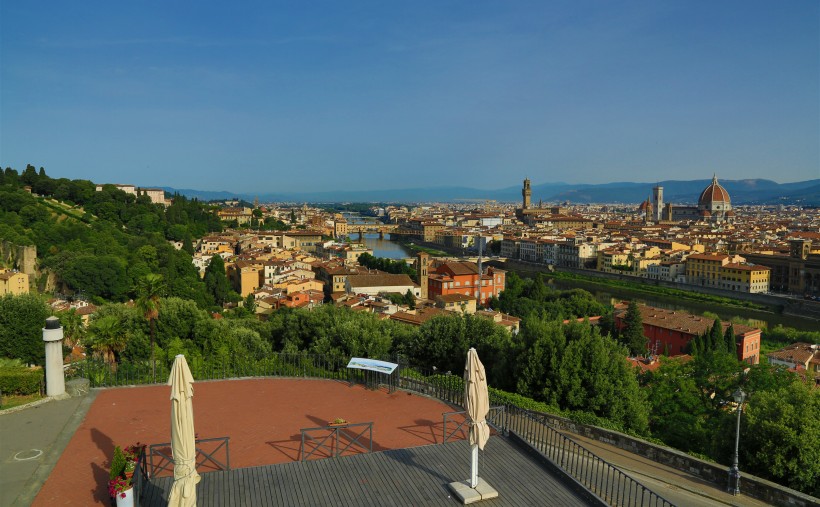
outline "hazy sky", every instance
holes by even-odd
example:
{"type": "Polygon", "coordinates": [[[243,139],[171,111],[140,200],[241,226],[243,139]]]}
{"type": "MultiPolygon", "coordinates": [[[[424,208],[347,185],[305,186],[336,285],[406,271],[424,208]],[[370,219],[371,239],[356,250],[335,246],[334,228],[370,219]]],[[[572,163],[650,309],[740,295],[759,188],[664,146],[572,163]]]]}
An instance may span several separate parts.
{"type": "Polygon", "coordinates": [[[820,4],[817,0],[659,1],[372,1],[216,2],[194,1],[129,2],[1,0],[0,5],[0,163],[4,167],[44,166],[51,176],[143,185],[251,192],[400,188],[459,185],[487,188],[518,186],[527,175],[535,184],[562,181],[567,183],[709,178],[715,171],[720,179],[767,178],[783,183],[820,177],[820,4]]]}

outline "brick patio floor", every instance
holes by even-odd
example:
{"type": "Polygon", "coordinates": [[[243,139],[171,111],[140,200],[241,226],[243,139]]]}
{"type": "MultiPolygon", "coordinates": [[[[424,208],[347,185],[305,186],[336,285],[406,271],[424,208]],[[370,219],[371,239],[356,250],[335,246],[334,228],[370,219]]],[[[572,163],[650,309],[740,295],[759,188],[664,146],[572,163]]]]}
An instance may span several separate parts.
{"type": "MultiPolygon", "coordinates": [[[[402,391],[389,394],[385,390],[373,391],[339,381],[304,379],[241,379],[196,383],[193,400],[195,428],[200,439],[229,436],[231,468],[237,468],[293,461],[299,459],[300,429],[321,426],[336,418],[343,418],[350,422],[373,422],[373,451],[396,449],[442,442],[442,413],[454,410],[442,402],[402,391]]],[[[170,390],[166,385],[102,389],[34,501],[34,505],[75,505],[108,504],[107,482],[108,474],[107,464],[115,445],[125,446],[138,442],[147,444],[170,442],[170,390]]]]}

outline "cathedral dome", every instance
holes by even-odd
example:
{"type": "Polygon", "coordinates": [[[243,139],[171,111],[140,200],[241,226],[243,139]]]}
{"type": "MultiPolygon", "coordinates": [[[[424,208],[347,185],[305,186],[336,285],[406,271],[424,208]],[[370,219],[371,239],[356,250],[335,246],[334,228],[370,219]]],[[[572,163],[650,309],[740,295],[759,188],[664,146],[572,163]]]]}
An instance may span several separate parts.
{"type": "Polygon", "coordinates": [[[713,176],[712,182],[701,194],[698,201],[698,208],[702,210],[726,209],[730,209],[730,197],[728,193],[718,182],[716,176],[713,176]]]}
{"type": "Polygon", "coordinates": [[[652,205],[648,198],[647,200],[646,200],[641,203],[638,209],[639,212],[644,212],[648,209],[651,209],[652,205]]]}

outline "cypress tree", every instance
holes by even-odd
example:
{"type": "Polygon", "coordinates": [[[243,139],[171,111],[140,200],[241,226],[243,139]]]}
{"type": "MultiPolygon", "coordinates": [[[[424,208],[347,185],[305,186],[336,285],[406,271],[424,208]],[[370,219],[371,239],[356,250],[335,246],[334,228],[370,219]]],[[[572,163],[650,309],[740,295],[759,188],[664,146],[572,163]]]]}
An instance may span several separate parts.
{"type": "Polygon", "coordinates": [[[224,260],[218,255],[213,255],[209,264],[205,271],[204,280],[208,292],[212,295],[214,301],[218,306],[222,306],[227,300],[231,287],[225,271],[224,260]]]}
{"type": "Polygon", "coordinates": [[[725,343],[722,326],[722,321],[718,318],[716,318],[712,327],[709,334],[710,350],[718,352],[725,352],[725,343]]]}
{"type": "Polygon", "coordinates": [[[727,353],[735,355],[737,344],[736,346],[735,332],[732,324],[730,323],[724,335],[725,346],[727,353]]]}
{"type": "Polygon", "coordinates": [[[630,353],[634,355],[646,354],[646,349],[647,339],[644,335],[642,316],[637,303],[633,300],[629,304],[624,320],[625,325],[620,335],[620,341],[630,349],[630,353]]]}

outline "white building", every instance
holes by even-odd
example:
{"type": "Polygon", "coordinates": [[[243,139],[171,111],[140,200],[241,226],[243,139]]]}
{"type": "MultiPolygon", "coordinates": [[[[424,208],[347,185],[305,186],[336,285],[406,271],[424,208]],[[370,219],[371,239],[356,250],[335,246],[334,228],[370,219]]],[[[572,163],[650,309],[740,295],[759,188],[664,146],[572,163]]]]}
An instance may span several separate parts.
{"type": "Polygon", "coordinates": [[[390,274],[380,273],[378,274],[363,274],[349,275],[345,283],[345,289],[347,293],[372,295],[374,296],[383,293],[390,293],[405,294],[409,289],[417,299],[421,297],[421,288],[411,280],[407,274],[390,274]]]}

